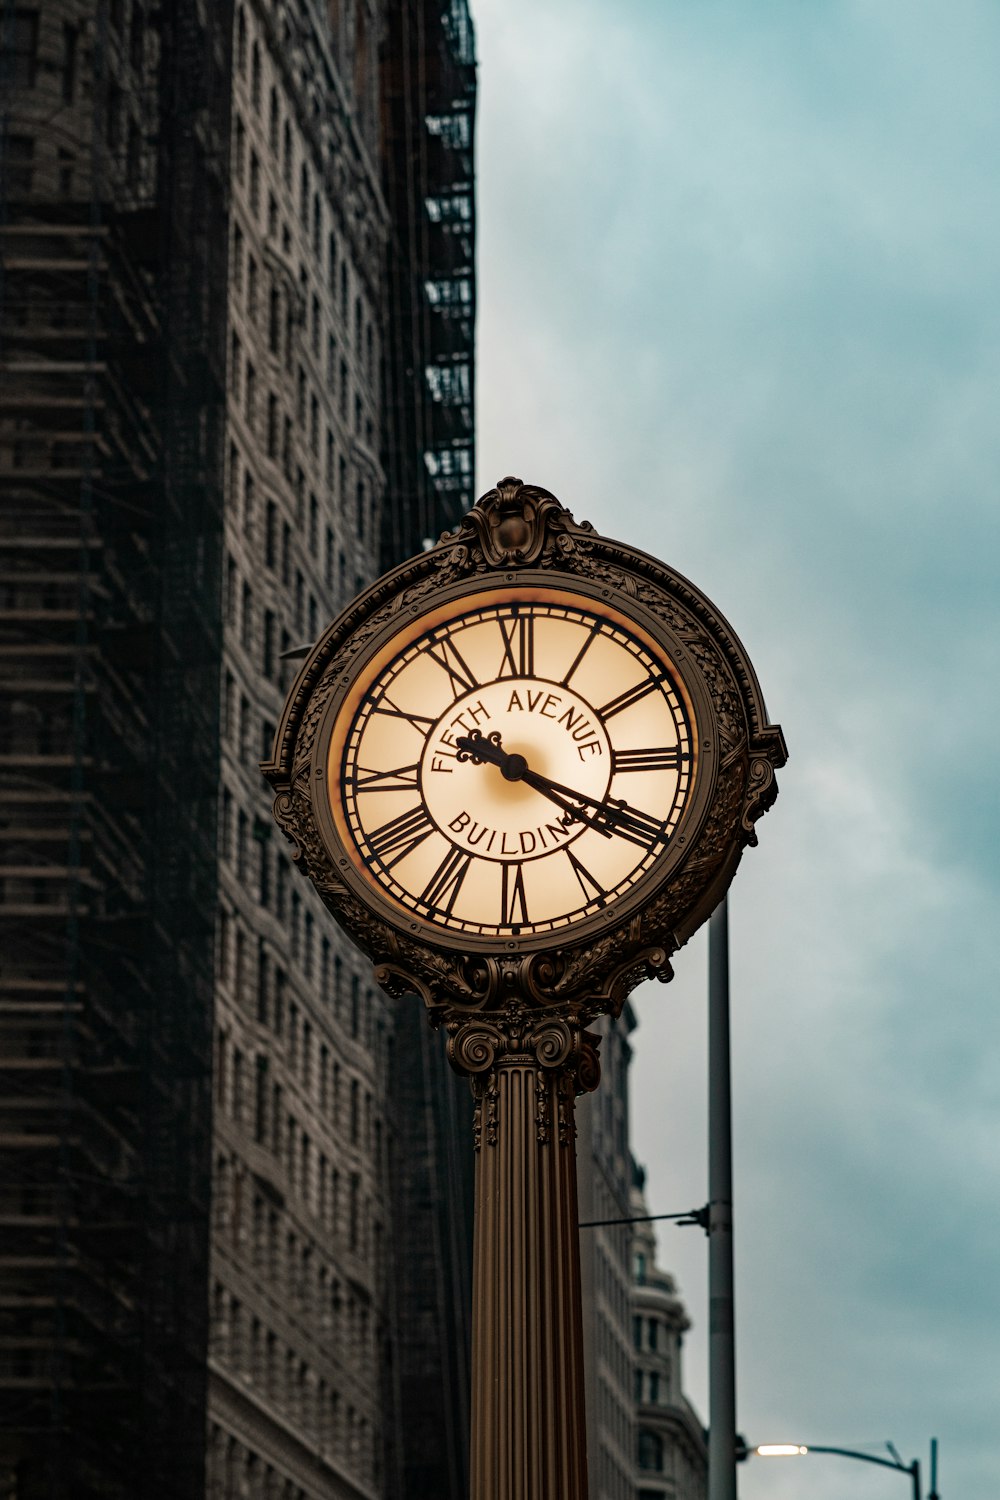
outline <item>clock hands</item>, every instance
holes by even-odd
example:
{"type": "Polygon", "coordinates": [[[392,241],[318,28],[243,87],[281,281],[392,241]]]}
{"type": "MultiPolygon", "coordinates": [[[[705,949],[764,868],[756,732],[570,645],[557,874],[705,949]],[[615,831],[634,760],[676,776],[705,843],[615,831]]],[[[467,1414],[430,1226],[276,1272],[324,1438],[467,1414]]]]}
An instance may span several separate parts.
{"type": "Polygon", "coordinates": [[[629,806],[623,799],[601,801],[532,770],[522,754],[503,751],[500,733],[495,731],[485,737],[477,730],[456,740],[459,761],[470,757],[474,764],[490,763],[498,767],[505,779],[512,781],[522,780],[561,808],[575,820],[585,823],[607,838],[616,835],[648,849],[662,834],[664,825],[658,820],[629,806]],[[580,803],[595,810],[596,816],[590,816],[573,803],[580,803]]]}

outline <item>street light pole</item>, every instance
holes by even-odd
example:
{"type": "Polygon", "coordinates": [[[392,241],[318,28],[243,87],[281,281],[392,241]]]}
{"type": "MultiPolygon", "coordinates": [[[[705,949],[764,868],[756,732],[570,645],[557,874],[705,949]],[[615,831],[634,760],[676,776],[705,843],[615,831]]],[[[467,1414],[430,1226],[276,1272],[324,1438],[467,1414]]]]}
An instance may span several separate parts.
{"type": "Polygon", "coordinates": [[[708,1500],[736,1500],[736,1417],[732,1215],[732,1157],[728,930],[728,905],[725,896],[709,920],[709,1030],[708,1043],[709,1103],[709,1425],[708,1500]]]}

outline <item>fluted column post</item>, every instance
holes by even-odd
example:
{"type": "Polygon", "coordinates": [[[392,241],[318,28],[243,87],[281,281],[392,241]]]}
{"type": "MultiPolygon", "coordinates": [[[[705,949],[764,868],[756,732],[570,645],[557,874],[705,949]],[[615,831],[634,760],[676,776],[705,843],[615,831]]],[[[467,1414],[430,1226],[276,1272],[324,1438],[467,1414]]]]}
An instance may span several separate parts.
{"type": "Polygon", "coordinates": [[[448,1056],[458,1071],[470,1076],[476,1100],[475,1143],[477,1153],[473,1283],[473,1355],[471,1500],[587,1500],[587,1474],[575,1136],[575,1095],[596,1087],[600,1077],[596,1038],[573,1013],[552,1014],[514,998],[501,1010],[448,1021],[448,1056]]]}

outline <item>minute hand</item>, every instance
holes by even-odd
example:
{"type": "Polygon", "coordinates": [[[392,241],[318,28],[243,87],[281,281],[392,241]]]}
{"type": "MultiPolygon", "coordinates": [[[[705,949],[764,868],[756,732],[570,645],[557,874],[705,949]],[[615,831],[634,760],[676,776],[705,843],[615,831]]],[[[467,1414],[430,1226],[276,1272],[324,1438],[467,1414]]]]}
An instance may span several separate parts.
{"type": "Polygon", "coordinates": [[[551,779],[527,768],[520,777],[525,783],[546,795],[554,793],[576,800],[594,809],[610,826],[611,831],[625,839],[648,849],[663,834],[664,824],[650,815],[633,808],[623,801],[600,801],[586,794],[551,779]]]}

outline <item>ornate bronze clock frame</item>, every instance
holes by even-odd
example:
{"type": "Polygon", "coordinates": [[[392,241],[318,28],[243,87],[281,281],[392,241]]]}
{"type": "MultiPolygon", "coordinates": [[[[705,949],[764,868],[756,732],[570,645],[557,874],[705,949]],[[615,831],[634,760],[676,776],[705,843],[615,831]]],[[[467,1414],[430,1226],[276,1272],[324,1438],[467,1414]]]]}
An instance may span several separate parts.
{"type": "Polygon", "coordinates": [[[581,1500],[586,1495],[573,1100],[599,1083],[598,1038],[586,1027],[599,1014],[617,1015],[631,989],[645,978],[670,979],[670,956],[716,908],[777,789],[774,772],[786,761],[782,731],[769,723],[755,673],[738,638],[702,593],[662,563],[579,522],[548,492],[508,477],[479,501],[457,530],[376,581],[332,624],[311,652],[289,695],[265,773],[275,790],[274,817],[296,846],[295,858],[340,924],[373,961],[377,980],[392,995],[419,994],[434,1025],[445,1028],[450,1062],[470,1078],[476,1099],[477,1213],[474,1281],[473,1500],[581,1500]]]}

